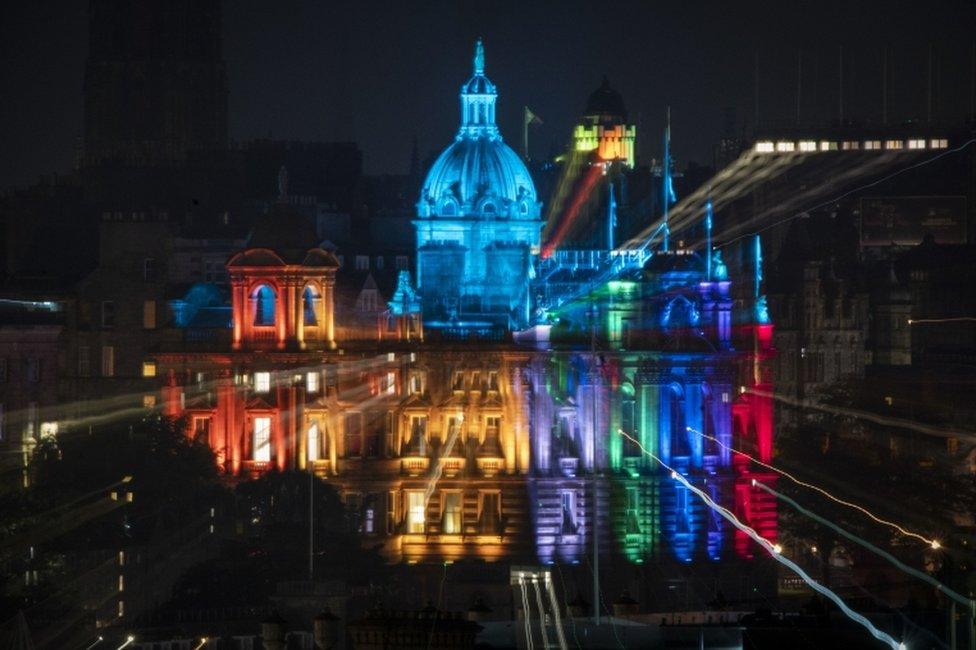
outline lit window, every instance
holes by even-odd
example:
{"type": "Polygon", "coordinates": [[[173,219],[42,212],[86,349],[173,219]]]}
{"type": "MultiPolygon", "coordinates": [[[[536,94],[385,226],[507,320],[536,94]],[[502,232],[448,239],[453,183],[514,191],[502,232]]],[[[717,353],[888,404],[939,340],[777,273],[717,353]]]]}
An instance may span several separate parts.
{"type": "Polygon", "coordinates": [[[501,534],[501,516],[500,493],[496,491],[484,491],[480,493],[479,506],[479,525],[481,533],[486,534],[501,534]]]}
{"type": "Polygon", "coordinates": [[[857,141],[844,141],[842,144],[842,150],[860,150],[860,143],[857,141]]]}
{"type": "Polygon", "coordinates": [[[386,394],[391,395],[395,394],[396,387],[395,376],[395,372],[388,372],[386,375],[386,385],[385,390],[386,394]]]}
{"type": "Polygon", "coordinates": [[[318,461],[320,457],[321,444],[318,424],[312,423],[307,432],[307,461],[318,461]]]}
{"type": "Polygon", "coordinates": [[[142,365],[142,377],[156,377],[156,363],[153,361],[144,361],[142,365]]]}
{"type": "Polygon", "coordinates": [[[425,533],[425,495],[423,491],[407,491],[408,507],[408,512],[407,531],[410,533],[425,533]]]}
{"type": "Polygon", "coordinates": [[[103,377],[113,377],[115,373],[115,367],[114,346],[102,346],[102,371],[101,373],[103,377]]]}
{"type": "Polygon", "coordinates": [[[881,142],[877,140],[869,140],[864,142],[864,150],[881,150],[881,142]]]}
{"type": "Polygon", "coordinates": [[[47,422],[41,422],[39,429],[39,434],[41,439],[51,439],[56,438],[59,428],[59,423],[55,421],[53,422],[49,421],[47,422]]]}
{"type": "Polygon", "coordinates": [[[820,141],[820,151],[836,151],[838,148],[837,142],[825,141],[820,141]]]}
{"type": "Polygon", "coordinates": [[[755,144],[755,151],[761,153],[769,153],[774,151],[774,143],[770,141],[760,141],[755,144]]]}
{"type": "Polygon", "coordinates": [[[319,390],[319,381],[320,377],[318,372],[308,372],[306,376],[306,389],[308,393],[317,393],[319,390]]]}
{"type": "Polygon", "coordinates": [[[561,508],[561,522],[560,533],[564,535],[577,534],[576,515],[576,496],[574,491],[570,490],[564,490],[560,492],[561,508]]]}
{"type": "Polygon", "coordinates": [[[908,149],[926,149],[926,139],[910,139],[908,142],[908,149]]]}
{"type": "Polygon", "coordinates": [[[444,534],[460,534],[462,531],[462,493],[455,491],[447,491],[443,493],[444,499],[442,524],[444,534]]]}
{"type": "Polygon", "coordinates": [[[251,294],[252,309],[254,314],[253,324],[259,326],[269,326],[274,325],[276,316],[275,311],[275,304],[276,298],[274,290],[269,285],[260,285],[251,294]]]}
{"type": "Polygon", "coordinates": [[[903,142],[900,140],[885,140],[885,150],[899,150],[903,148],[903,142]]]}
{"type": "Polygon", "coordinates": [[[793,152],[795,149],[795,143],[790,141],[781,141],[776,143],[776,152],[793,152]]]}
{"type": "Polygon", "coordinates": [[[930,148],[937,149],[943,149],[948,147],[948,143],[947,139],[932,139],[930,142],[930,148]]]}
{"type": "Polygon", "coordinates": [[[361,271],[365,270],[369,270],[369,257],[365,255],[357,255],[355,259],[355,269],[361,271]]]}
{"type": "Polygon", "coordinates": [[[254,461],[263,462],[269,462],[271,459],[271,447],[270,443],[271,433],[271,417],[258,417],[254,419],[253,440],[253,452],[252,457],[254,461]]]}
{"type": "Polygon", "coordinates": [[[799,144],[799,150],[803,152],[812,152],[817,150],[817,143],[814,141],[800,141],[799,144]]]}
{"type": "Polygon", "coordinates": [[[261,393],[265,393],[270,391],[271,382],[270,373],[268,372],[256,372],[254,375],[254,391],[261,393]]]}
{"type": "Polygon", "coordinates": [[[156,404],[156,396],[153,394],[143,394],[143,408],[154,408],[156,404]]]}

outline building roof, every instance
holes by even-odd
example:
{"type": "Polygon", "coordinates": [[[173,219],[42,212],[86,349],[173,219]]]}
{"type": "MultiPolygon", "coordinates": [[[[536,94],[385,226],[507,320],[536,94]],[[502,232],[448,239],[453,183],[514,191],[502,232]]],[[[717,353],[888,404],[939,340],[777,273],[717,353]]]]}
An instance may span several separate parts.
{"type": "Polygon", "coordinates": [[[601,85],[589,95],[584,113],[588,117],[612,118],[621,123],[626,122],[627,114],[623,99],[620,93],[610,87],[608,78],[604,75],[601,85]]]}

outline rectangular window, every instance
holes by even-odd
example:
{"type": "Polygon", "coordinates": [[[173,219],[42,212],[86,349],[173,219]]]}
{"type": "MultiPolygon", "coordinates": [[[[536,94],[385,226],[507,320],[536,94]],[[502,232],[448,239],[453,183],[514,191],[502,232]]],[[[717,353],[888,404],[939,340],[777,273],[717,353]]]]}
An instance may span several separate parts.
{"type": "Polygon", "coordinates": [[[270,462],[271,458],[271,417],[258,417],[254,419],[253,438],[253,448],[252,457],[254,461],[263,462],[270,462]]]}
{"type": "Polygon", "coordinates": [[[319,392],[319,381],[320,377],[318,372],[308,372],[306,375],[306,392],[313,394],[319,392]]]}
{"type": "Polygon", "coordinates": [[[363,427],[363,414],[356,412],[346,413],[344,422],[345,426],[345,457],[360,457],[362,453],[363,427]]]}
{"type": "Polygon", "coordinates": [[[490,371],[488,374],[488,391],[499,391],[498,378],[498,371],[490,371]]]}
{"type": "Polygon", "coordinates": [[[260,393],[266,393],[270,391],[271,383],[270,372],[256,372],[254,375],[254,391],[260,393]]]}
{"type": "Polygon", "coordinates": [[[496,416],[489,416],[485,418],[485,423],[486,427],[485,434],[486,439],[494,437],[497,438],[500,430],[500,417],[496,416]]]}
{"type": "Polygon", "coordinates": [[[309,426],[307,433],[307,460],[312,462],[320,460],[321,445],[320,433],[318,425],[319,424],[313,423],[309,426]]]}
{"type": "Polygon", "coordinates": [[[101,372],[103,377],[114,377],[115,373],[115,363],[114,346],[102,346],[101,372]]]}
{"type": "Polygon", "coordinates": [[[409,260],[408,256],[398,255],[395,262],[397,270],[408,270],[409,264],[409,260]]]}
{"type": "Polygon", "coordinates": [[[577,534],[576,515],[576,495],[574,491],[570,490],[564,490],[560,492],[561,510],[561,534],[566,535],[577,534]]]}
{"type": "Polygon", "coordinates": [[[425,532],[425,495],[424,491],[407,491],[407,533],[419,533],[421,534],[425,532]]]}
{"type": "Polygon", "coordinates": [[[501,534],[501,521],[500,494],[496,491],[482,491],[479,496],[480,505],[479,512],[479,527],[482,534],[501,534]]]}
{"type": "Polygon", "coordinates": [[[210,417],[203,416],[193,417],[193,437],[195,441],[209,445],[210,442],[209,437],[211,421],[210,417]]]}
{"type": "Polygon", "coordinates": [[[26,360],[27,381],[31,383],[37,383],[40,381],[41,373],[41,359],[31,357],[26,360]]]}
{"type": "Polygon", "coordinates": [[[115,305],[113,301],[103,301],[101,304],[101,324],[102,328],[110,329],[115,327],[115,305]]]}
{"type": "Polygon", "coordinates": [[[419,394],[423,392],[423,386],[422,377],[419,372],[412,372],[410,376],[409,385],[409,394],[419,394]]]}
{"type": "Polygon", "coordinates": [[[156,329],[156,302],[153,300],[145,300],[143,308],[143,329],[156,329]]]}
{"type": "Polygon", "coordinates": [[[375,534],[375,509],[371,502],[365,509],[363,515],[363,530],[365,534],[375,534]]]}
{"type": "Polygon", "coordinates": [[[395,378],[396,376],[394,372],[387,372],[385,382],[385,390],[384,392],[388,395],[394,395],[396,391],[396,383],[395,378]]]}
{"type": "Polygon", "coordinates": [[[377,256],[375,259],[375,268],[378,270],[382,270],[384,267],[384,260],[383,256],[377,256]]]}
{"type": "Polygon", "coordinates": [[[365,255],[357,255],[355,259],[355,266],[356,270],[362,271],[369,270],[369,257],[365,255]]]}
{"type": "Polygon", "coordinates": [[[156,394],[143,394],[143,408],[154,408],[156,404],[156,394]]]}
{"type": "Polygon", "coordinates": [[[396,518],[397,514],[396,507],[396,493],[392,491],[387,492],[386,509],[386,533],[390,535],[394,534],[396,530],[396,518]]]}
{"type": "Polygon", "coordinates": [[[88,377],[91,371],[90,364],[90,346],[79,346],[78,353],[78,375],[81,377],[88,377]]]}
{"type": "Polygon", "coordinates": [[[155,258],[144,258],[143,263],[143,282],[154,282],[156,277],[155,268],[155,258]]]}
{"type": "Polygon", "coordinates": [[[443,518],[442,523],[444,534],[460,534],[462,531],[462,496],[461,492],[455,491],[443,491],[443,497],[444,501],[443,506],[443,518]]]}
{"type": "Polygon", "coordinates": [[[156,363],[153,361],[144,361],[142,365],[142,377],[156,377],[156,363]]]}
{"type": "Polygon", "coordinates": [[[463,372],[459,371],[455,371],[452,386],[453,391],[464,391],[464,376],[463,372]]]}

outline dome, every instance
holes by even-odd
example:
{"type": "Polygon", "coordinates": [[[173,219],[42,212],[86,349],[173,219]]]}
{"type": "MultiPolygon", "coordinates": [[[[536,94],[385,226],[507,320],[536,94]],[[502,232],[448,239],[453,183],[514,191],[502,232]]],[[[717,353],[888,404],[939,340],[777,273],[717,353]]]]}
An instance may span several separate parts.
{"type": "Polygon", "coordinates": [[[423,186],[417,214],[422,217],[453,217],[469,215],[503,218],[539,219],[540,209],[533,181],[526,167],[518,155],[499,138],[479,137],[461,137],[449,146],[438,158],[429,172],[423,186]]]}
{"type": "Polygon", "coordinates": [[[439,217],[451,218],[472,216],[505,219],[540,219],[541,206],[537,200],[535,187],[527,168],[518,155],[504,143],[495,123],[496,86],[485,76],[484,49],[480,39],[476,45],[473,63],[473,75],[461,88],[461,124],[454,142],[443,151],[427,174],[417,206],[419,218],[439,217]]]}
{"type": "Polygon", "coordinates": [[[609,117],[618,118],[622,122],[626,121],[626,111],[622,96],[615,90],[610,87],[608,79],[604,76],[600,87],[591,93],[588,99],[584,115],[592,117],[609,117]]]}

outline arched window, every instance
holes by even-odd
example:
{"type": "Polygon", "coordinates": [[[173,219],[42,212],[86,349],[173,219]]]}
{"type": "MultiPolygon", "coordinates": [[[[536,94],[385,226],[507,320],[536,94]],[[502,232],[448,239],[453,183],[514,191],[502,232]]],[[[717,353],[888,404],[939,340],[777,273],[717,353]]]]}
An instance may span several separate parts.
{"type": "Polygon", "coordinates": [[[496,207],[494,203],[488,202],[484,204],[482,210],[483,214],[488,215],[494,215],[496,212],[496,207]]]}
{"type": "Polygon", "coordinates": [[[527,215],[528,213],[528,204],[524,202],[521,202],[519,206],[519,211],[521,215],[527,215]]]}
{"type": "Polygon", "coordinates": [[[263,284],[256,287],[252,293],[251,298],[254,310],[254,319],[253,324],[260,326],[270,326],[275,324],[275,306],[276,298],[274,290],[268,285],[263,284]]]}
{"type": "Polygon", "coordinates": [[[456,205],[454,201],[448,200],[442,204],[441,211],[442,216],[455,216],[457,213],[456,205]]]}
{"type": "Polygon", "coordinates": [[[303,302],[304,324],[313,326],[318,324],[316,315],[319,302],[321,298],[316,288],[311,285],[307,285],[304,290],[303,295],[303,302]]]}

